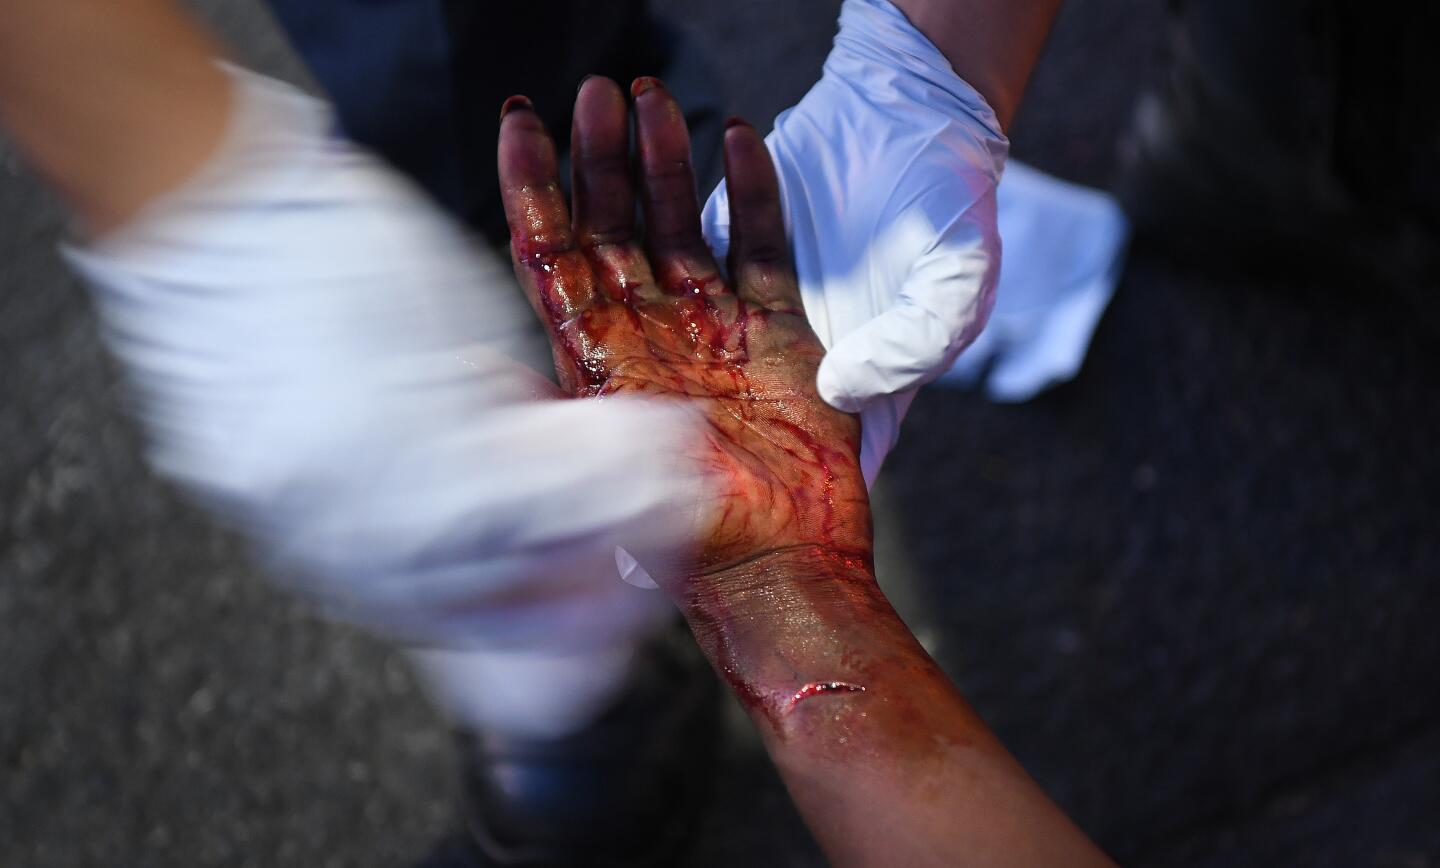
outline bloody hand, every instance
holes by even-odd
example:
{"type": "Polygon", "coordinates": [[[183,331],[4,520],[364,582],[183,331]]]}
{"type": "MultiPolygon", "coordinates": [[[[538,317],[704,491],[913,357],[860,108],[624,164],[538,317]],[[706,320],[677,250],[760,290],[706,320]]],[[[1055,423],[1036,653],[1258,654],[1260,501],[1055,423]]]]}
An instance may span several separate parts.
{"type": "MultiPolygon", "coordinates": [[[[821,402],[814,384],[823,349],[805,318],[787,245],[773,164],[761,138],[751,126],[735,121],[725,132],[724,150],[734,227],[726,281],[702,239],[688,135],[678,104],[656,79],[639,79],[632,85],[639,157],[632,179],[627,103],[616,83],[599,77],[584,82],[576,99],[573,134],[573,220],[558,182],[555,146],[527,100],[516,96],[505,104],[499,146],[499,172],[517,276],[549,333],[561,389],[582,400],[627,393],[691,404],[708,424],[684,455],[710,479],[698,552],[680,577],[691,582],[672,591],[695,591],[694,581],[775,554],[796,554],[869,568],[872,556],[868,498],[858,465],[859,423],[821,402]],[[637,187],[646,229],[642,238],[636,227],[637,187]]],[[[576,448],[584,448],[584,432],[576,432],[576,448]]]]}
{"type": "Polygon", "coordinates": [[[582,86],[574,113],[574,223],[559,192],[554,146],[526,100],[511,98],[500,129],[500,174],[517,274],[549,331],[562,388],[587,401],[627,392],[691,405],[708,423],[682,456],[708,471],[710,500],[695,559],[676,576],[660,576],[686,616],[700,646],[749,710],[806,821],[836,865],[1107,864],[984,727],[885,600],[873,578],[868,501],[858,464],[858,421],[822,403],[814,383],[823,349],[804,317],[786,243],[774,169],[760,136],[746,124],[731,125],[724,141],[732,230],[727,283],[702,240],[686,130],[677,104],[654,79],[639,79],[633,88],[640,165],[631,181],[627,105],[614,82],[592,78],[582,86]],[[634,229],[637,186],[647,228],[642,242],[634,229]]]}

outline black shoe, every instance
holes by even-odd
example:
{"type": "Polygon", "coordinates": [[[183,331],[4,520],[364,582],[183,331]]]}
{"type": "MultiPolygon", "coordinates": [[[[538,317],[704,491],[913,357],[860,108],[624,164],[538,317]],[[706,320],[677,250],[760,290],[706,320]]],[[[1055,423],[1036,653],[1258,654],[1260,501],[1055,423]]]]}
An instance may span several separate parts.
{"type": "Polygon", "coordinates": [[[528,740],[463,733],[460,738],[465,771],[466,821],[481,865],[550,868],[554,866],[673,866],[710,792],[720,734],[719,683],[687,631],[680,627],[668,632],[637,655],[627,687],[615,706],[587,729],[559,740],[528,740]]]}

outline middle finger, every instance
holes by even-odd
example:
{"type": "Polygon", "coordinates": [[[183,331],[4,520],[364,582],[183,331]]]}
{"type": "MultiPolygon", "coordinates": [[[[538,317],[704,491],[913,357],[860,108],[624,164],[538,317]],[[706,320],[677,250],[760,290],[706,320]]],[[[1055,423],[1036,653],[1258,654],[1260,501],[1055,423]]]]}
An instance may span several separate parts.
{"type": "Polygon", "coordinates": [[[630,164],[628,107],[619,86],[609,79],[596,76],[583,82],[577,94],[572,133],[574,229],[579,246],[595,270],[601,288],[612,301],[632,302],[638,298],[654,301],[660,295],[652,272],[635,235],[635,197],[630,164]]]}
{"type": "Polygon", "coordinates": [[[656,78],[640,78],[633,85],[640,163],[642,200],[646,219],[647,240],[652,262],[663,290],[671,295],[717,295],[727,291],[716,263],[701,234],[700,213],[691,161],[690,141],[683,114],[677,102],[656,78]]]}

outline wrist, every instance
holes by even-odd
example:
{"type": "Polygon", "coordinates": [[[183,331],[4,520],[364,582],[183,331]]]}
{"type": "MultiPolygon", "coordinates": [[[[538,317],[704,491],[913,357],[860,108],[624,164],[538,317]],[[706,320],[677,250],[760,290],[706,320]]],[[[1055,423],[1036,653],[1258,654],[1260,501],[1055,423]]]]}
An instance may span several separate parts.
{"type": "Polygon", "coordinates": [[[767,553],[735,566],[690,578],[678,601],[702,649],[752,715],[769,723],[776,732],[784,732],[793,712],[816,694],[866,693],[897,645],[907,649],[913,642],[876,584],[868,553],[850,553],[816,545],[794,547],[767,553]]]}

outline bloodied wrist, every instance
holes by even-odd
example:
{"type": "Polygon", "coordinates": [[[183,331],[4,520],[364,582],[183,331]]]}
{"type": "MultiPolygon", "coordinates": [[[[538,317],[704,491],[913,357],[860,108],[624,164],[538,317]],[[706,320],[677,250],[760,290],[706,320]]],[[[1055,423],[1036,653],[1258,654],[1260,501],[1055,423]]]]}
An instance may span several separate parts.
{"type": "Polygon", "coordinates": [[[807,545],[763,555],[740,565],[691,579],[679,601],[699,642],[717,669],[752,714],[770,723],[775,733],[782,735],[814,703],[832,704],[843,698],[858,699],[875,688],[874,680],[889,664],[884,642],[900,623],[875,581],[868,557],[807,545]]]}

